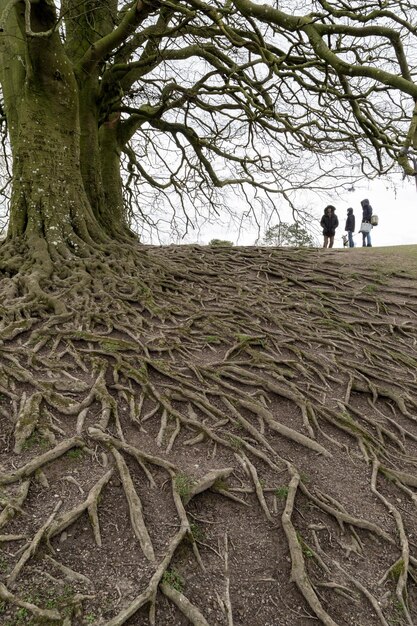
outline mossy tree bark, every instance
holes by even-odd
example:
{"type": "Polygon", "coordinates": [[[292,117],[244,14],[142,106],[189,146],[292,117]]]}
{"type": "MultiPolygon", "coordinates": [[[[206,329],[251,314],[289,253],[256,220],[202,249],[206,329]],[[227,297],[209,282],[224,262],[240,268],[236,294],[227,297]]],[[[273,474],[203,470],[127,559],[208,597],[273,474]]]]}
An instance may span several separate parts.
{"type": "Polygon", "coordinates": [[[99,130],[100,166],[101,179],[103,182],[103,188],[104,197],[102,218],[106,221],[108,220],[117,224],[122,224],[126,223],[126,218],[124,207],[122,189],[121,164],[121,158],[122,146],[119,136],[119,123],[118,114],[116,113],[113,121],[106,122],[99,130]],[[107,211],[111,211],[111,215],[107,216],[107,211]]]}
{"type": "MultiPolygon", "coordinates": [[[[32,4],[22,2],[12,3],[1,0],[0,5],[2,28],[0,35],[0,77],[5,103],[13,160],[13,184],[10,217],[9,238],[24,236],[33,244],[40,239],[46,241],[50,256],[54,257],[55,251],[64,256],[88,243],[94,244],[129,232],[122,220],[120,162],[111,160],[103,170],[106,178],[103,182],[101,162],[106,162],[99,144],[99,117],[100,107],[98,62],[90,59],[84,64],[86,51],[91,44],[90,35],[96,24],[81,25],[77,22],[78,33],[68,31],[65,48],[57,28],[57,18],[54,5],[46,0],[32,4]],[[80,38],[80,27],[85,39],[80,38]]],[[[101,37],[111,31],[112,26],[100,21],[101,37]]]]}
{"type": "Polygon", "coordinates": [[[14,13],[9,16],[7,32],[1,35],[1,78],[9,124],[13,161],[13,185],[9,234],[12,238],[24,235],[30,240],[43,239],[47,241],[50,253],[57,249],[65,254],[68,247],[76,249],[83,242],[99,241],[104,239],[104,233],[94,216],[82,179],[80,163],[80,130],[78,96],[79,92],[73,69],[63,49],[58,31],[46,36],[40,35],[55,26],[56,18],[53,8],[44,2],[31,6],[30,25],[34,35],[27,34],[24,3],[19,3],[14,13]]]}
{"type": "Polygon", "coordinates": [[[120,149],[117,150],[118,158],[114,160],[114,144],[102,128],[111,126],[113,133],[117,133],[120,115],[111,113],[111,106],[115,104],[113,89],[102,90],[101,75],[105,67],[105,61],[100,59],[100,54],[89,54],[90,47],[95,47],[97,41],[111,35],[117,21],[117,0],[97,4],[92,12],[84,3],[75,3],[69,0],[64,3],[66,32],[65,51],[73,63],[78,86],[80,119],[80,166],[85,189],[90,203],[97,219],[110,236],[129,233],[122,219],[123,198],[122,193],[122,181],[120,173],[120,149]],[[110,118],[115,118],[110,125],[110,118]]]}

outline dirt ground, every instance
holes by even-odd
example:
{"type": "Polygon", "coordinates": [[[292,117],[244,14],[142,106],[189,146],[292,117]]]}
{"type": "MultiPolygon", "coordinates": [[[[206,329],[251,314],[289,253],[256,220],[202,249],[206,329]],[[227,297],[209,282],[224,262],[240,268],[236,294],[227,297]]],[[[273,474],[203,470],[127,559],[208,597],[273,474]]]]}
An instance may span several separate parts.
{"type": "Polygon", "coordinates": [[[141,247],[127,259],[113,252],[86,275],[81,263],[57,270],[45,291],[65,306],[58,312],[32,308],[19,289],[19,276],[4,271],[0,284],[2,322],[0,330],[0,626],[46,625],[149,626],[311,626],[417,625],[417,247],[330,250],[171,246],[163,248],[141,247]]]}

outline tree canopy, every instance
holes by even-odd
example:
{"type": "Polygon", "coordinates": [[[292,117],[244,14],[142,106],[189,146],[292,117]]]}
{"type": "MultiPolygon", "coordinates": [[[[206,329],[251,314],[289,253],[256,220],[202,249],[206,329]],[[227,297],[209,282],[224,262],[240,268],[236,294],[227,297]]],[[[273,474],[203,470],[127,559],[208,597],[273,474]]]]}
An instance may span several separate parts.
{"type": "MultiPolygon", "coordinates": [[[[0,115],[1,130],[9,134],[14,162],[14,185],[31,176],[39,181],[38,166],[25,171],[21,142],[34,143],[30,153],[46,149],[44,138],[49,137],[48,153],[72,182],[74,197],[81,198],[84,191],[95,218],[112,237],[123,230],[121,223],[163,228],[164,223],[184,232],[191,223],[224,206],[234,211],[233,201],[222,193],[227,186],[240,191],[241,210],[251,213],[257,206],[273,210],[280,196],[294,202],[293,190],[326,187],[322,175],[328,174],[327,184],[334,187],[336,177],[344,172],[349,185],[353,173],[373,176],[399,166],[409,175],[413,175],[416,144],[416,62],[412,52],[416,34],[416,11],[412,2],[368,0],[351,6],[341,0],[280,2],[279,7],[242,0],[204,3],[199,0],[159,2],[94,2],[66,0],[59,4],[50,0],[0,1],[0,81],[2,88],[0,115]],[[57,156],[57,145],[67,142],[67,151],[57,156]],[[77,182],[71,167],[79,168],[82,179],[77,182]],[[42,135],[35,142],[34,119],[42,135]],[[53,131],[56,118],[66,130],[53,131]],[[66,161],[74,151],[73,165],[66,161]]],[[[13,214],[29,203],[19,190],[11,199],[11,233],[21,234],[29,220],[15,221],[13,214]]],[[[80,217],[70,217],[82,239],[80,217]]]]}

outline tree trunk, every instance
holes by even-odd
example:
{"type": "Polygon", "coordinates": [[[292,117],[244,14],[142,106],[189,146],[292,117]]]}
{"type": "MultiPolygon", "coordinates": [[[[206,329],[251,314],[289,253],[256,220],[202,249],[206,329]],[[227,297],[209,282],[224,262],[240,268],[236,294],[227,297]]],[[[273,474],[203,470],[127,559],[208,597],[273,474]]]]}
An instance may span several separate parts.
{"type": "MultiPolygon", "coordinates": [[[[56,18],[50,5],[42,1],[31,5],[31,34],[26,34],[25,19],[25,4],[21,1],[9,15],[0,36],[0,78],[4,95],[13,159],[13,185],[8,236],[12,238],[24,235],[29,240],[41,238],[46,239],[51,256],[57,251],[68,256],[69,248],[75,250],[87,242],[91,244],[107,240],[106,232],[113,234],[122,231],[114,224],[120,217],[119,212],[104,211],[104,194],[101,188],[100,162],[98,142],[97,105],[88,119],[86,111],[96,96],[95,83],[86,81],[82,86],[83,116],[83,131],[80,130],[80,89],[75,76],[73,67],[64,50],[58,32],[43,36],[44,32],[56,25],[56,18]]],[[[7,2],[0,0],[0,18],[4,13],[7,2]]]]}
{"type": "Polygon", "coordinates": [[[119,199],[122,199],[122,183],[120,175],[120,159],[117,172],[111,170],[114,163],[113,152],[113,141],[106,141],[103,150],[100,127],[104,121],[100,116],[108,120],[108,113],[103,111],[103,103],[102,84],[100,80],[100,63],[92,63],[86,68],[83,64],[83,59],[91,45],[112,32],[117,18],[117,0],[110,0],[105,3],[97,3],[94,7],[94,14],[92,19],[91,6],[84,0],[63,0],[65,26],[66,34],[65,50],[75,68],[79,92],[80,128],[80,165],[84,186],[90,203],[97,219],[107,233],[112,236],[123,231],[119,199]],[[119,188],[114,189],[116,180],[119,188]],[[104,153],[109,147],[109,154],[104,153]],[[111,193],[107,190],[111,187],[111,193]]]}
{"type": "Polygon", "coordinates": [[[116,112],[109,121],[104,123],[100,129],[99,137],[100,141],[100,156],[101,176],[103,183],[104,197],[104,205],[106,213],[103,217],[108,220],[107,212],[111,212],[115,224],[126,224],[126,216],[124,210],[122,190],[121,165],[121,148],[118,135],[119,127],[119,116],[116,112]]]}
{"type": "Polygon", "coordinates": [[[83,182],[87,195],[90,204],[96,217],[105,229],[108,224],[102,219],[104,199],[100,168],[100,155],[98,133],[98,79],[94,71],[94,75],[86,77],[79,77],[78,81],[79,97],[80,121],[80,166],[83,182]]]}

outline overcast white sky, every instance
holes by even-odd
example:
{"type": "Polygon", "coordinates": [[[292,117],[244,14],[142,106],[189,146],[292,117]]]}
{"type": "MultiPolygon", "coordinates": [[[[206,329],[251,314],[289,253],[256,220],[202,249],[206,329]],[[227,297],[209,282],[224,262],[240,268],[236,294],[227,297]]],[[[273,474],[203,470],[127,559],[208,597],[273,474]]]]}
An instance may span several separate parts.
{"type": "MultiPolygon", "coordinates": [[[[394,184],[388,180],[368,181],[356,186],[355,191],[344,193],[340,198],[330,195],[321,198],[311,197],[309,201],[318,224],[323,213],[324,207],[328,204],[336,205],[336,212],[339,218],[340,225],[336,232],[335,247],[343,247],[342,239],[348,207],[352,207],[356,218],[357,232],[359,227],[362,213],[361,200],[368,198],[373,208],[374,213],[379,216],[379,225],[373,229],[371,234],[373,246],[387,246],[407,244],[417,244],[417,188],[415,182],[409,179],[404,181],[398,176],[394,184]]],[[[224,222],[205,226],[199,233],[191,233],[183,243],[190,242],[197,242],[203,245],[208,243],[213,237],[232,241],[237,245],[254,245],[258,236],[256,228],[247,226],[239,231],[237,226],[225,219],[224,222]]],[[[292,222],[289,211],[285,215],[285,209],[282,213],[282,221],[292,222]]],[[[356,232],[354,239],[356,245],[362,245],[362,236],[356,232]]],[[[318,225],[317,234],[321,244],[321,230],[318,225]]],[[[271,226],[278,221],[272,219],[271,226]]]]}
{"type": "MultiPolygon", "coordinates": [[[[395,190],[389,183],[380,180],[371,182],[352,192],[345,195],[342,200],[334,204],[338,208],[339,220],[343,228],[338,229],[335,243],[342,248],[341,234],[344,229],[347,207],[353,207],[356,218],[357,231],[362,213],[360,201],[365,198],[369,199],[375,213],[379,218],[379,225],[373,229],[371,234],[373,246],[386,246],[406,244],[417,244],[417,190],[415,182],[410,180],[398,183],[395,190]]],[[[354,239],[356,244],[361,245],[361,234],[356,234],[354,239]]]]}

